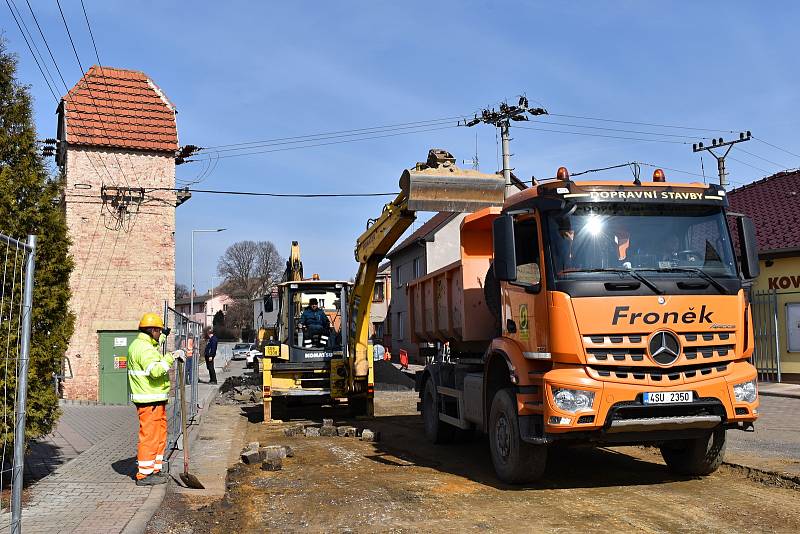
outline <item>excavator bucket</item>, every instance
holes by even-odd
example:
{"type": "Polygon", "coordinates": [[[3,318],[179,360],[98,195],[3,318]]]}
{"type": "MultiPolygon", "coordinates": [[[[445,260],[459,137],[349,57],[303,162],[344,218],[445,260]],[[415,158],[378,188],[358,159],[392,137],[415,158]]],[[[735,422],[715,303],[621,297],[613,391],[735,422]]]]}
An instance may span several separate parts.
{"type": "Polygon", "coordinates": [[[455,165],[455,157],[443,150],[433,149],[429,151],[428,162],[418,163],[414,169],[404,171],[400,180],[400,187],[408,198],[408,209],[415,211],[471,212],[492,206],[501,206],[504,200],[505,184],[502,176],[461,169],[455,165]]]}

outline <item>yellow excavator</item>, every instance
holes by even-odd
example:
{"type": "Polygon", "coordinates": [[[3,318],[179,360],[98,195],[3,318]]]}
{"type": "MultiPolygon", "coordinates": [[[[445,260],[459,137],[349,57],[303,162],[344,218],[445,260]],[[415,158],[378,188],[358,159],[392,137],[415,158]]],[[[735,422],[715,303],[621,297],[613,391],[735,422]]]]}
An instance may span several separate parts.
{"type": "Polygon", "coordinates": [[[373,362],[369,340],[370,310],[378,266],[380,262],[415,219],[418,211],[473,212],[485,207],[502,205],[505,185],[502,177],[457,168],[453,155],[443,150],[431,149],[426,160],[401,173],[400,192],[394,200],[385,205],[379,217],[368,221],[367,230],[356,240],[355,257],[360,266],[354,284],[343,280],[321,280],[316,276],[304,281],[298,243],[293,242],[284,280],[278,286],[279,310],[274,339],[263,342],[263,381],[264,419],[268,423],[272,418],[272,402],[274,397],[314,399],[321,404],[346,400],[354,416],[370,416],[374,415],[374,387],[373,362]],[[330,329],[321,336],[308,336],[301,323],[302,311],[314,299],[330,318],[330,329]]]}

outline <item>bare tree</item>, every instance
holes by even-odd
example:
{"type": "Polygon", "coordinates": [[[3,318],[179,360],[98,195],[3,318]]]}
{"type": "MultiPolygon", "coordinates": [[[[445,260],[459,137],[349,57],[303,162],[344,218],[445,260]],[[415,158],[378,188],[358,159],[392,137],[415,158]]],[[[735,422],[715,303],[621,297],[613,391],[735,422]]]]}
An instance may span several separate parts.
{"type": "Polygon", "coordinates": [[[229,288],[247,294],[249,298],[253,298],[260,292],[270,287],[280,278],[281,268],[285,260],[281,257],[273,243],[269,241],[240,241],[228,247],[218,263],[217,270],[219,275],[225,279],[225,283],[229,288]]]}
{"type": "Polygon", "coordinates": [[[270,288],[281,279],[285,262],[285,260],[279,253],[275,245],[270,241],[262,241],[258,243],[258,252],[256,268],[256,275],[259,283],[258,292],[264,292],[270,288]]]}
{"type": "Polygon", "coordinates": [[[184,284],[176,283],[175,286],[175,300],[185,298],[190,296],[190,291],[188,287],[184,284]]]}

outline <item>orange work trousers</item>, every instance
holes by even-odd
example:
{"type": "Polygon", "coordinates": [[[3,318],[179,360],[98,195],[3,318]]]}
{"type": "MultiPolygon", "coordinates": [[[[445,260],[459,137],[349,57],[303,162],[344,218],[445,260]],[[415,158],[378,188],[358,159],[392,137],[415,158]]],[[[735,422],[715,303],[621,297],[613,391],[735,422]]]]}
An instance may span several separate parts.
{"type": "Polygon", "coordinates": [[[157,403],[153,404],[137,404],[137,409],[139,421],[139,439],[137,453],[138,470],[136,475],[136,479],[142,479],[151,474],[158,473],[162,470],[162,465],[167,439],[167,428],[166,403],[157,403]]]}

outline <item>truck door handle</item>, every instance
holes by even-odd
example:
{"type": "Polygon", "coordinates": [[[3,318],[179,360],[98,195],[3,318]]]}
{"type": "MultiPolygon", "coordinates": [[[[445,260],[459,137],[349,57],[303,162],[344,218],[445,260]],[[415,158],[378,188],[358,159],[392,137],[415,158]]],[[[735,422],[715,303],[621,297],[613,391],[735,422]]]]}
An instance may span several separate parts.
{"type": "Polygon", "coordinates": [[[517,329],[516,324],[512,319],[507,319],[506,329],[509,333],[513,334],[516,333],[517,329]]]}

